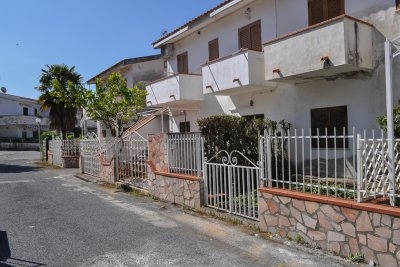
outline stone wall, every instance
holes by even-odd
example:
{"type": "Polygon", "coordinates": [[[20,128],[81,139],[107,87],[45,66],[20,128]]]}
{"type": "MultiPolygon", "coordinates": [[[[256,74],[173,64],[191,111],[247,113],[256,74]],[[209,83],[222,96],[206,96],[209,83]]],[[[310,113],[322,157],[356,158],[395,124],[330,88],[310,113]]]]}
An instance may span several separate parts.
{"type": "Polygon", "coordinates": [[[167,134],[165,133],[160,133],[158,134],[153,134],[148,136],[149,148],[149,160],[154,163],[155,170],[162,172],[168,172],[168,162],[167,141],[167,134]]]}
{"type": "MultiPolygon", "coordinates": [[[[149,190],[150,194],[162,200],[169,201],[167,202],[175,203],[197,209],[201,208],[202,200],[202,193],[203,187],[202,178],[183,175],[178,174],[166,173],[154,171],[148,171],[148,180],[149,190]]],[[[148,167],[151,169],[151,166],[148,167]]]]}
{"type": "Polygon", "coordinates": [[[77,156],[62,156],[62,167],[67,168],[79,168],[79,155],[75,155],[77,156]]]}
{"type": "Polygon", "coordinates": [[[114,157],[109,161],[107,161],[102,157],[104,156],[100,156],[99,176],[100,180],[107,182],[112,183],[116,182],[115,174],[115,170],[114,157]]]}
{"type": "Polygon", "coordinates": [[[300,236],[309,244],[334,252],[338,255],[346,257],[350,254],[363,254],[367,263],[372,260],[382,266],[400,266],[400,209],[383,205],[365,203],[313,195],[278,189],[262,188],[259,196],[260,230],[276,233],[283,237],[290,237],[294,239],[300,236]]]}
{"type": "Polygon", "coordinates": [[[149,135],[149,159],[147,162],[148,168],[147,172],[148,178],[149,193],[159,199],[193,208],[199,208],[202,204],[203,181],[201,177],[197,177],[193,176],[174,173],[169,173],[168,166],[167,139],[167,134],[162,133],[160,134],[149,135]]]}

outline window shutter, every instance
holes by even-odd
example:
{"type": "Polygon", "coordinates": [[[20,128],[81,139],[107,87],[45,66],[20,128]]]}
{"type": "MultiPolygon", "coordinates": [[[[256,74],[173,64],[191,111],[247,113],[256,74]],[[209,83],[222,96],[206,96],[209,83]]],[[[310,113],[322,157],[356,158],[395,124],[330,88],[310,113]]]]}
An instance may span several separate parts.
{"type": "Polygon", "coordinates": [[[250,26],[250,45],[249,49],[257,51],[261,51],[262,50],[261,45],[261,27],[260,22],[258,22],[250,26]]]}
{"type": "Polygon", "coordinates": [[[328,0],[327,2],[326,0],[328,15],[327,19],[330,19],[341,15],[344,14],[344,0],[328,0]]]}
{"type": "Polygon", "coordinates": [[[250,31],[249,27],[245,27],[239,30],[239,49],[244,48],[249,48],[250,44],[250,31]]]}
{"type": "Polygon", "coordinates": [[[239,49],[243,48],[244,49],[248,49],[252,50],[261,51],[262,50],[261,37],[261,21],[257,21],[253,23],[245,26],[239,29],[239,49]]]}
{"type": "Polygon", "coordinates": [[[324,0],[310,0],[308,1],[309,19],[309,25],[313,25],[322,22],[324,19],[324,0]]]}
{"type": "Polygon", "coordinates": [[[185,74],[189,73],[188,72],[188,55],[186,51],[185,53],[184,53],[177,55],[177,65],[178,73],[185,74]]]}
{"type": "Polygon", "coordinates": [[[210,41],[208,45],[209,51],[209,61],[211,61],[215,59],[219,58],[219,48],[218,39],[213,39],[215,40],[210,41]]]}

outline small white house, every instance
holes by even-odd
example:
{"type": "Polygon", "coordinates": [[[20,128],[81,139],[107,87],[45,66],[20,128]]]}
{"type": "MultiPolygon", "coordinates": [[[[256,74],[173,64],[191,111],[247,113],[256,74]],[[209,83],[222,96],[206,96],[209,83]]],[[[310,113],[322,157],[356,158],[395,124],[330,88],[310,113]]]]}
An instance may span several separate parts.
{"type": "MultiPolygon", "coordinates": [[[[164,62],[161,55],[150,55],[152,56],[147,56],[125,59],[119,62],[95,76],[86,82],[90,85],[95,84],[98,78],[104,81],[113,73],[118,72],[126,79],[128,87],[132,87],[139,82],[149,83],[150,82],[158,79],[166,75],[164,66],[164,62]]],[[[164,128],[168,129],[168,119],[163,120],[166,115],[162,117],[158,116],[151,116],[153,112],[157,111],[159,109],[153,108],[145,111],[143,115],[149,118],[144,119],[143,123],[138,124],[134,130],[145,136],[149,133],[155,133],[162,132],[164,128]]],[[[98,136],[102,138],[111,136],[110,130],[105,128],[100,122],[98,122],[97,129],[98,136]]],[[[84,115],[84,121],[89,124],[91,120],[84,115]]]]}
{"type": "MultiPolygon", "coordinates": [[[[319,129],[354,128],[359,132],[365,129],[379,129],[376,117],[386,113],[385,85],[384,41],[400,35],[400,19],[398,1],[392,0],[257,0],[227,0],[156,40],[153,44],[154,48],[161,49],[168,76],[147,85],[147,107],[161,107],[170,109],[170,131],[198,131],[196,119],[223,113],[244,116],[257,116],[279,121],[283,119],[292,123],[292,128],[319,129]]],[[[394,72],[394,104],[400,102],[399,57],[393,60],[394,72]]]]}
{"type": "Polygon", "coordinates": [[[37,139],[39,136],[39,123],[41,130],[48,130],[49,121],[48,117],[49,115],[48,111],[40,111],[40,105],[37,100],[20,96],[16,96],[5,93],[0,93],[0,138],[12,138],[33,139],[37,139]],[[37,115],[40,115],[40,123],[39,120],[37,115]]]}

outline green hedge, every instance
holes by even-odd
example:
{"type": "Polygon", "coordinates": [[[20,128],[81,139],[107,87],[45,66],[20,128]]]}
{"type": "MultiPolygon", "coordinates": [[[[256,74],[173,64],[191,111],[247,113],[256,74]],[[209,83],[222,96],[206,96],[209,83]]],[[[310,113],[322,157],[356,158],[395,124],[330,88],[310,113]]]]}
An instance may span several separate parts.
{"type": "MultiPolygon", "coordinates": [[[[217,115],[198,120],[198,124],[205,141],[205,157],[209,160],[217,154],[219,155],[212,160],[216,162],[221,162],[223,156],[217,153],[224,150],[229,153],[235,150],[239,151],[255,164],[258,162],[258,138],[260,134],[263,134],[264,130],[270,131],[276,131],[279,123],[281,129],[286,130],[290,129],[290,124],[283,120],[278,123],[278,122],[267,119],[261,119],[255,118],[251,119],[230,115],[217,115]]],[[[237,165],[252,165],[241,157],[237,157],[237,165]]]]}

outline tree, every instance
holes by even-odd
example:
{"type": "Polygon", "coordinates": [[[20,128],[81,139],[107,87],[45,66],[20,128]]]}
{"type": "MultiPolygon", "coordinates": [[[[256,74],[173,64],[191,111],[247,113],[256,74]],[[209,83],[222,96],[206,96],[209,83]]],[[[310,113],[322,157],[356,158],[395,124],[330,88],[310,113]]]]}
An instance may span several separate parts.
{"type": "Polygon", "coordinates": [[[140,112],[145,105],[146,93],[143,84],[139,83],[132,88],[128,88],[126,81],[120,73],[112,73],[104,83],[101,79],[96,79],[96,91],[94,92],[90,91],[90,95],[88,99],[88,103],[86,109],[91,118],[100,121],[108,127],[112,132],[114,136],[121,137],[129,124],[137,121],[140,117],[140,112]]]}
{"type": "Polygon", "coordinates": [[[75,71],[75,67],[70,68],[64,64],[55,64],[53,65],[46,65],[46,69],[41,69],[42,73],[39,80],[40,84],[36,89],[42,93],[39,97],[39,101],[41,104],[41,109],[46,110],[50,109],[49,117],[50,121],[50,129],[59,130],[65,135],[66,132],[75,128],[77,109],[84,106],[88,92],[82,85],[82,76],[75,71]]]}
{"type": "MultiPolygon", "coordinates": [[[[395,138],[400,138],[400,106],[399,106],[393,109],[393,118],[394,134],[395,138]]],[[[387,114],[380,116],[377,118],[380,128],[387,132],[387,114]]]]}

